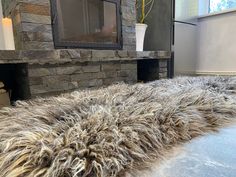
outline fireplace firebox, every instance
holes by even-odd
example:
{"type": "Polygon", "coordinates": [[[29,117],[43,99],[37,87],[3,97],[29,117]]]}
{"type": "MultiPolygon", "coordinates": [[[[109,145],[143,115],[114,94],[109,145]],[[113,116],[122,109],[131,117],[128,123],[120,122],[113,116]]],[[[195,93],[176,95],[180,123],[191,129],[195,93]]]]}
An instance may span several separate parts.
{"type": "Polygon", "coordinates": [[[55,0],[51,0],[52,8],[52,22],[54,42],[55,48],[79,48],[114,49],[122,49],[121,16],[121,9],[120,0],[55,0]]]}

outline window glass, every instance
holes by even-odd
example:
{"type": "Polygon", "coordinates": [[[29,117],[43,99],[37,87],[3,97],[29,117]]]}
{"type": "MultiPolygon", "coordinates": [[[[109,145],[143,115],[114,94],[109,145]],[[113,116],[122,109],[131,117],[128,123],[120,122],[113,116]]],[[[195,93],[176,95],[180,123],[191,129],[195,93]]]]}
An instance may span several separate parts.
{"type": "Polygon", "coordinates": [[[190,19],[188,18],[196,17],[198,14],[198,0],[176,0],[175,9],[176,16],[175,17],[176,19],[181,20],[190,19]]]}
{"type": "Polygon", "coordinates": [[[217,12],[228,9],[232,8],[236,8],[236,0],[210,0],[210,6],[209,11],[210,13],[217,12]]]}
{"type": "Polygon", "coordinates": [[[96,0],[57,0],[57,13],[58,23],[59,27],[58,28],[60,40],[64,42],[68,42],[91,43],[109,44],[113,44],[117,43],[117,23],[116,4],[108,1],[96,0]]]}

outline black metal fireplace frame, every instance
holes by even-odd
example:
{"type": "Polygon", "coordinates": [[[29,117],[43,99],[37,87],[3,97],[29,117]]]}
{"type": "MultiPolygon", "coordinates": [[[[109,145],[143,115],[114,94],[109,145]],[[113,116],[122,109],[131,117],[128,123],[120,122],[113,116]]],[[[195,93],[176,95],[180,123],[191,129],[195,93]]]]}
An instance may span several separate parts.
{"type": "Polygon", "coordinates": [[[64,42],[60,40],[59,31],[58,29],[59,27],[57,15],[57,4],[56,0],[50,0],[51,4],[51,9],[52,29],[54,42],[54,46],[56,49],[69,48],[80,48],[99,49],[110,49],[108,50],[122,49],[123,47],[122,31],[121,8],[121,1],[119,0],[102,0],[100,1],[105,1],[113,3],[116,5],[117,26],[117,29],[118,43],[114,44],[109,44],[89,43],[85,43],[70,41],[72,42],[64,42]]]}

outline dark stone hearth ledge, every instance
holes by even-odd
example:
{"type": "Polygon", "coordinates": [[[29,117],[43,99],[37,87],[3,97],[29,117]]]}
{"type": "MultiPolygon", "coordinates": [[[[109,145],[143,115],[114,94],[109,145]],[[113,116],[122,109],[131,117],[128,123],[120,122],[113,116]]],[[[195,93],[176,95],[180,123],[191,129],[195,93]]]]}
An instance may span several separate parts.
{"type": "Polygon", "coordinates": [[[171,56],[171,52],[167,51],[149,51],[139,52],[135,51],[113,50],[95,50],[75,49],[64,49],[60,50],[5,50],[0,50],[0,64],[10,64],[19,63],[40,64],[44,64],[69,63],[86,62],[121,61],[127,61],[149,59],[158,59],[156,60],[165,59],[169,59],[171,56]]]}

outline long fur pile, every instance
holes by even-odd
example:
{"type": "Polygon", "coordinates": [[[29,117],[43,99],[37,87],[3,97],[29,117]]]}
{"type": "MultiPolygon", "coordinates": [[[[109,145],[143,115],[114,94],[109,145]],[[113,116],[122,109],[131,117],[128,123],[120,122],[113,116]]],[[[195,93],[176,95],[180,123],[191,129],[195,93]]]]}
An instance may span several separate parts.
{"type": "Polygon", "coordinates": [[[97,90],[75,92],[57,97],[53,97],[45,99],[39,99],[27,102],[18,102],[15,108],[5,108],[0,111],[0,177],[111,177],[124,176],[125,172],[134,172],[150,166],[152,162],[162,159],[165,153],[174,146],[179,145],[205,133],[216,131],[220,128],[235,122],[236,116],[236,77],[227,78],[215,77],[198,78],[179,78],[172,80],[163,80],[145,84],[128,85],[120,84],[97,90]]]}

